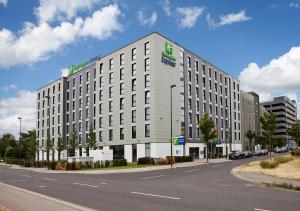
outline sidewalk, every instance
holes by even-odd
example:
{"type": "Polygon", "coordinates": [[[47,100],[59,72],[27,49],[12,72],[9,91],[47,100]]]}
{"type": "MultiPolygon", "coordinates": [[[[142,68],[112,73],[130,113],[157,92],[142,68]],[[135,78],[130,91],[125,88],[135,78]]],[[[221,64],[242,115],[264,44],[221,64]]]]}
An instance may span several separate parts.
{"type": "Polygon", "coordinates": [[[33,211],[50,210],[55,211],[53,210],[66,211],[92,211],[94,210],[64,201],[50,197],[23,189],[2,183],[0,183],[0,211],[33,211]]]}
{"type": "MultiPolygon", "coordinates": [[[[29,170],[41,173],[68,173],[75,174],[73,173],[86,174],[102,174],[123,173],[131,173],[144,172],[158,170],[170,169],[170,165],[162,165],[152,166],[141,168],[124,169],[108,170],[103,169],[99,170],[87,170],[67,171],[62,171],[48,170],[45,168],[37,168],[27,167],[27,168],[16,165],[10,165],[1,163],[0,165],[4,165],[8,166],[12,169],[16,169],[29,170]]],[[[202,165],[206,165],[206,159],[197,159],[192,162],[178,163],[174,164],[172,168],[180,168],[197,166],[202,165]]],[[[213,164],[231,161],[224,158],[219,158],[221,159],[213,159],[209,160],[209,164],[213,164]]]]}

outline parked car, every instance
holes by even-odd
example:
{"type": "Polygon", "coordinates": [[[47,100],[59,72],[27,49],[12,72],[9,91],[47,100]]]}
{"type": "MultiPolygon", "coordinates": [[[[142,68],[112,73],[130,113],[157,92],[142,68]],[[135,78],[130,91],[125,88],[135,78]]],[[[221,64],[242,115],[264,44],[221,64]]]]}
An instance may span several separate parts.
{"type": "Polygon", "coordinates": [[[284,153],[288,151],[287,147],[283,147],[279,148],[278,147],[273,151],[276,153],[284,153]]]}
{"type": "Polygon", "coordinates": [[[250,151],[245,151],[243,152],[245,156],[245,158],[249,158],[253,156],[253,153],[250,151]]]}
{"type": "Polygon", "coordinates": [[[268,151],[266,150],[257,150],[253,152],[253,156],[263,156],[268,154],[268,151]]]}
{"type": "Polygon", "coordinates": [[[245,158],[245,154],[241,151],[232,151],[229,155],[229,159],[234,160],[242,159],[245,158]]]}

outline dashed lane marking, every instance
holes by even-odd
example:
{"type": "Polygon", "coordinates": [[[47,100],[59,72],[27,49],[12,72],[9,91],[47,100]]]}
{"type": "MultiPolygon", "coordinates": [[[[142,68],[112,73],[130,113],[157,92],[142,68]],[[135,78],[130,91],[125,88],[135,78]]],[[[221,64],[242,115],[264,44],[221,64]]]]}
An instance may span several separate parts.
{"type": "Polygon", "coordinates": [[[89,187],[98,188],[99,186],[92,185],[80,183],[73,183],[74,185],[85,186],[89,187]]]}
{"type": "Polygon", "coordinates": [[[181,198],[169,196],[159,195],[147,193],[135,192],[131,192],[129,193],[140,195],[142,195],[154,197],[163,198],[167,199],[180,200],[181,198]]]}
{"type": "Polygon", "coordinates": [[[57,180],[49,178],[41,178],[41,179],[49,181],[57,181],[57,180]]]}
{"type": "Polygon", "coordinates": [[[193,170],[188,170],[184,172],[187,173],[198,171],[202,169],[191,169],[193,170]]]}
{"type": "Polygon", "coordinates": [[[140,178],[143,180],[154,179],[155,178],[164,177],[167,175],[155,175],[157,176],[146,177],[140,178]]]}

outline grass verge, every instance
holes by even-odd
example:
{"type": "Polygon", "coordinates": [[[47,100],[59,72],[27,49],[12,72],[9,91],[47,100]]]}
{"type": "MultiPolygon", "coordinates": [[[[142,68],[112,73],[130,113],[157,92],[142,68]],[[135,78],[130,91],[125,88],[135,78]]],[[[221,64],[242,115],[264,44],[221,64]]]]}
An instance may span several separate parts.
{"type": "Polygon", "coordinates": [[[300,191],[300,186],[293,186],[292,184],[286,183],[266,183],[264,184],[268,187],[276,187],[283,188],[291,190],[300,191]]]}
{"type": "Polygon", "coordinates": [[[278,167],[279,164],[286,163],[293,160],[293,157],[289,156],[279,156],[281,157],[276,157],[271,159],[262,161],[260,162],[260,166],[264,169],[272,169],[278,167]]]}

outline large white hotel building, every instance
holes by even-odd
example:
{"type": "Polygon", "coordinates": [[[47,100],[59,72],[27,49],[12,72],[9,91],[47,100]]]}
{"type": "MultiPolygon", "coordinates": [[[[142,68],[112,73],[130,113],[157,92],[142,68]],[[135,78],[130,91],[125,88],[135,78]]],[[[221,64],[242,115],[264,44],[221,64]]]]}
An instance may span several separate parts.
{"type": "MultiPolygon", "coordinates": [[[[40,88],[37,92],[37,119],[36,128],[39,145],[39,159],[46,159],[46,153],[45,149],[48,127],[50,131],[50,135],[55,147],[59,134],[63,137],[65,144],[69,145],[73,129],[77,130],[79,147],[76,151],[76,156],[86,156],[87,139],[89,127],[93,127],[96,137],[98,147],[91,155],[100,160],[103,154],[111,152],[114,158],[126,158],[128,162],[134,162],[140,157],[150,156],[158,158],[170,155],[171,119],[171,85],[172,87],[172,136],[185,136],[185,144],[173,146],[173,155],[191,155],[197,158],[204,157],[205,146],[201,138],[201,133],[198,126],[201,119],[206,112],[212,117],[216,124],[218,135],[217,145],[218,153],[225,154],[225,145],[227,144],[228,150],[241,149],[240,96],[239,81],[210,63],[190,52],[175,42],[155,32],[137,40],[109,54],[97,58],[94,62],[86,63],[72,73],[40,88]]],[[[57,151],[54,149],[54,158],[57,159],[57,151]]],[[[65,151],[61,157],[66,158],[67,154],[65,151]]]]}

